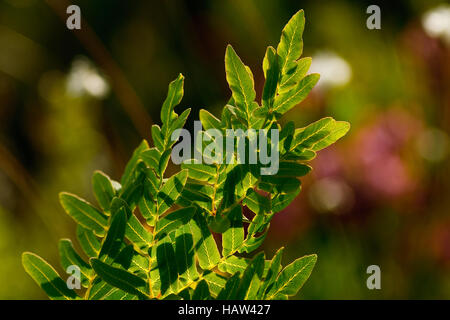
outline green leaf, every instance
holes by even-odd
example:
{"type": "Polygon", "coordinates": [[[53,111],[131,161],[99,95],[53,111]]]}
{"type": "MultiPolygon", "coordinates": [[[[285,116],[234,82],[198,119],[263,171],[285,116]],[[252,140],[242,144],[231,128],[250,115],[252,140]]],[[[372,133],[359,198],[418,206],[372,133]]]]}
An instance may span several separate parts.
{"type": "MultiPolygon", "coordinates": [[[[172,124],[170,130],[172,132],[177,129],[182,128],[183,128],[190,113],[191,109],[192,108],[186,108],[188,109],[184,110],[172,124]]],[[[174,143],[177,141],[175,140],[172,142],[174,143]]]]}
{"type": "Polygon", "coordinates": [[[68,267],[73,265],[79,267],[81,276],[80,282],[86,287],[88,286],[89,280],[92,276],[92,269],[90,265],[81,258],[75,250],[72,243],[70,239],[61,239],[58,246],[60,255],[61,265],[66,271],[68,267]]]}
{"type": "Polygon", "coordinates": [[[131,215],[131,211],[126,201],[123,199],[115,197],[112,201],[111,204],[111,216],[113,217],[119,212],[122,210],[124,210],[126,214],[126,219],[128,219],[131,215]]]}
{"type": "Polygon", "coordinates": [[[262,243],[267,235],[269,224],[273,216],[273,213],[269,214],[263,215],[255,215],[252,220],[248,228],[248,232],[243,247],[239,248],[239,253],[243,253],[245,252],[249,253],[257,249],[262,243]]]}
{"type": "Polygon", "coordinates": [[[169,233],[183,225],[189,222],[195,213],[197,208],[193,207],[186,207],[188,208],[183,208],[175,211],[168,214],[163,218],[158,221],[156,225],[155,232],[157,238],[161,238],[165,235],[169,233]]]}
{"type": "Polygon", "coordinates": [[[278,299],[280,295],[286,295],[291,296],[296,294],[306,281],[308,279],[317,260],[317,255],[316,254],[305,256],[296,260],[284,268],[278,276],[273,287],[271,289],[267,294],[266,299],[270,300],[273,299],[278,299]]]}
{"type": "Polygon", "coordinates": [[[210,295],[208,283],[204,280],[201,280],[197,285],[194,291],[192,298],[192,300],[208,300],[212,297],[210,295]]]}
{"type": "Polygon", "coordinates": [[[222,238],[222,247],[223,245],[222,254],[223,256],[227,256],[231,254],[237,250],[242,244],[244,240],[244,231],[242,223],[242,209],[239,205],[234,207],[228,215],[228,219],[230,220],[230,227],[223,233],[222,238]]]}
{"type": "Polygon", "coordinates": [[[89,258],[90,257],[98,257],[101,247],[101,245],[97,238],[91,230],[85,228],[78,224],[77,228],[76,235],[79,242],[83,250],[89,258]]]}
{"type": "Polygon", "coordinates": [[[136,300],[139,296],[131,294],[119,289],[112,286],[101,279],[101,278],[97,277],[93,282],[89,294],[88,299],[91,300],[136,300]]]}
{"type": "Polygon", "coordinates": [[[125,207],[121,207],[114,215],[112,219],[111,225],[104,241],[99,255],[99,259],[104,262],[110,263],[116,258],[120,251],[124,236],[127,219],[127,214],[125,210],[125,207]]]}
{"type": "Polygon", "coordinates": [[[100,171],[95,171],[92,180],[94,194],[101,208],[105,211],[109,212],[110,206],[112,199],[115,195],[115,191],[111,180],[107,175],[100,171]]]}
{"type": "Polygon", "coordinates": [[[117,288],[112,288],[107,294],[103,296],[100,300],[116,300],[114,301],[121,300],[137,300],[138,298],[137,296],[123,291],[117,288]]]}
{"type": "Polygon", "coordinates": [[[157,245],[155,245],[151,247],[149,251],[149,255],[152,257],[150,263],[150,287],[151,285],[150,291],[152,294],[152,296],[159,296],[161,293],[161,283],[160,272],[158,264],[156,257],[157,257],[157,245]]]}
{"type": "Polygon", "coordinates": [[[262,97],[262,104],[264,108],[268,110],[273,104],[273,100],[275,96],[279,78],[279,73],[278,60],[277,54],[274,48],[269,46],[266,51],[263,63],[263,67],[264,73],[266,80],[264,86],[262,97]]]}
{"type": "Polygon", "coordinates": [[[275,176],[278,177],[301,177],[307,175],[312,169],[310,166],[299,163],[292,161],[281,161],[279,164],[279,169],[275,176]]]}
{"type": "Polygon", "coordinates": [[[26,271],[42,289],[46,292],[50,299],[55,300],[71,300],[79,298],[73,290],[68,289],[66,282],[61,279],[59,275],[52,266],[48,264],[45,260],[34,254],[29,252],[22,253],[22,263],[26,271]]]}
{"type": "Polygon", "coordinates": [[[169,161],[170,159],[171,153],[171,149],[169,149],[165,151],[164,152],[161,156],[158,166],[158,173],[160,177],[163,177],[169,161]]]}
{"type": "Polygon", "coordinates": [[[204,181],[206,182],[215,178],[217,170],[215,166],[203,164],[191,163],[182,163],[181,167],[188,170],[188,177],[195,180],[200,181],[204,181]]]}
{"type": "Polygon", "coordinates": [[[289,153],[285,158],[289,160],[312,161],[316,156],[316,152],[311,150],[305,149],[301,149],[299,148],[298,150],[294,150],[294,152],[289,153]]]}
{"type": "Polygon", "coordinates": [[[172,123],[169,132],[170,130],[170,136],[167,141],[166,148],[171,148],[178,140],[180,135],[173,135],[173,133],[176,129],[183,128],[190,113],[191,109],[189,108],[188,108],[172,123]]]}
{"type": "Polygon", "coordinates": [[[138,253],[133,250],[133,256],[132,254],[130,265],[128,269],[129,271],[134,273],[146,277],[144,278],[148,278],[148,273],[150,269],[150,263],[149,258],[148,256],[144,256],[138,253]]]}
{"type": "Polygon", "coordinates": [[[253,235],[259,232],[262,232],[266,226],[268,222],[268,218],[271,216],[265,215],[255,215],[252,219],[249,226],[248,227],[247,232],[248,234],[247,239],[248,237],[248,236],[253,235]]]}
{"type": "Polygon", "coordinates": [[[152,233],[147,230],[141,223],[133,213],[127,223],[125,231],[125,235],[128,240],[134,245],[136,250],[142,252],[147,252],[152,244],[153,238],[152,233]]]}
{"type": "Polygon", "coordinates": [[[312,60],[310,57],[306,57],[299,60],[298,59],[297,65],[295,69],[296,70],[290,73],[292,74],[287,74],[283,77],[282,81],[279,86],[278,91],[279,94],[283,93],[289,90],[300,81],[305,76],[311,65],[312,60]]]}
{"type": "Polygon", "coordinates": [[[127,245],[123,244],[122,248],[114,260],[111,264],[111,266],[117,267],[121,267],[124,269],[134,273],[133,271],[129,270],[132,260],[133,256],[135,253],[134,249],[132,245],[127,245]]]}
{"type": "Polygon", "coordinates": [[[169,84],[169,87],[167,97],[164,102],[161,109],[161,120],[163,124],[162,134],[165,139],[170,138],[168,135],[170,127],[171,122],[175,120],[177,117],[176,113],[172,109],[180,103],[184,93],[183,88],[184,82],[184,78],[182,74],[179,74],[177,78],[169,84]]]}
{"type": "Polygon", "coordinates": [[[298,193],[300,189],[301,183],[298,179],[294,178],[274,176],[262,176],[262,181],[259,185],[260,189],[271,193],[274,195],[281,194],[298,193]]]}
{"type": "Polygon", "coordinates": [[[90,262],[92,266],[95,271],[105,282],[126,292],[140,296],[145,298],[149,296],[146,291],[146,282],[139,277],[125,270],[119,268],[113,267],[95,258],[91,258],[90,262]]]}
{"type": "Polygon", "coordinates": [[[282,115],[298,104],[304,100],[315,85],[319,79],[319,74],[309,74],[300,81],[297,86],[290,90],[277,96],[275,99],[274,104],[273,111],[275,114],[282,115]]]}
{"type": "Polygon", "coordinates": [[[175,234],[176,239],[175,242],[175,248],[176,262],[178,269],[179,278],[182,282],[184,286],[185,285],[194,281],[198,279],[198,274],[195,261],[194,241],[188,224],[184,224],[177,228],[175,234]]]}
{"type": "Polygon", "coordinates": [[[235,166],[233,167],[229,165],[227,169],[228,172],[224,172],[219,179],[226,181],[221,181],[223,184],[223,200],[221,204],[222,209],[227,208],[231,206],[235,203],[238,192],[242,194],[241,175],[241,171],[239,167],[235,166]]]}
{"type": "Polygon", "coordinates": [[[317,151],[318,151],[327,147],[335,142],[342,137],[348,132],[350,128],[350,124],[348,122],[342,121],[335,121],[334,124],[333,128],[330,130],[330,134],[325,137],[319,141],[318,141],[311,146],[312,150],[317,151]]]}
{"type": "Polygon", "coordinates": [[[238,56],[232,47],[228,44],[226,51],[225,60],[226,78],[232,93],[233,98],[236,105],[245,115],[245,120],[249,125],[251,122],[251,116],[253,112],[258,106],[254,101],[256,95],[252,75],[238,56]]]}
{"type": "Polygon", "coordinates": [[[257,293],[264,269],[264,253],[261,252],[254,257],[252,261],[249,265],[244,272],[239,285],[237,292],[237,300],[250,300],[255,298],[257,293]]]}
{"type": "Polygon", "coordinates": [[[124,173],[122,176],[121,181],[121,185],[124,186],[128,185],[131,181],[135,179],[135,178],[134,174],[139,161],[143,152],[149,149],[149,147],[147,141],[143,140],[139,146],[135,150],[131,158],[128,162],[125,168],[124,173]]]}
{"type": "Polygon", "coordinates": [[[199,113],[199,117],[201,122],[204,129],[204,130],[213,129],[222,129],[222,124],[220,120],[206,110],[202,109],[201,109],[199,113]]]}
{"type": "Polygon", "coordinates": [[[145,163],[145,164],[151,168],[157,169],[159,166],[160,161],[161,157],[161,152],[154,148],[150,148],[152,149],[146,150],[141,154],[141,158],[145,163]]]}
{"type": "Polygon", "coordinates": [[[192,300],[193,290],[193,289],[189,287],[185,289],[178,293],[179,298],[180,297],[184,300],[192,300]]]}
{"type": "Polygon", "coordinates": [[[61,205],[68,214],[79,224],[85,228],[91,230],[98,236],[104,236],[107,225],[107,221],[104,215],[90,204],[84,200],[75,195],[63,192],[59,196],[61,205]]]}
{"type": "Polygon", "coordinates": [[[292,145],[291,150],[298,148],[306,148],[315,151],[323,149],[336,141],[347,133],[350,128],[350,123],[343,121],[336,121],[330,117],[326,117],[315,122],[301,129],[296,129],[295,132],[292,145]]]}
{"type": "Polygon", "coordinates": [[[242,274],[248,266],[250,262],[248,259],[242,257],[238,257],[234,255],[232,255],[226,259],[221,261],[218,267],[220,271],[229,273],[230,274],[236,274],[234,273],[239,272],[242,274]]]}
{"type": "Polygon", "coordinates": [[[282,267],[281,265],[281,261],[282,255],[284,251],[284,247],[281,247],[276,253],[272,259],[270,263],[268,271],[265,277],[264,282],[260,289],[259,296],[259,298],[263,298],[265,293],[268,288],[271,288],[272,285],[275,281],[282,267]]]}
{"type": "Polygon", "coordinates": [[[88,295],[88,299],[91,300],[104,300],[115,292],[117,288],[114,287],[104,281],[99,277],[96,277],[93,282],[89,291],[88,295]]]}
{"type": "Polygon", "coordinates": [[[142,215],[147,221],[151,225],[153,226],[157,215],[155,202],[153,201],[156,196],[156,191],[152,182],[148,178],[144,183],[144,190],[143,195],[138,203],[139,209],[142,215]]]}
{"type": "Polygon", "coordinates": [[[258,180],[260,173],[260,168],[258,165],[254,164],[244,164],[239,166],[241,172],[242,192],[242,193],[239,197],[243,196],[249,189],[254,187],[258,181],[258,180]]]}
{"type": "Polygon", "coordinates": [[[175,202],[180,195],[187,180],[188,175],[187,170],[183,170],[169,178],[163,186],[158,194],[157,198],[158,208],[158,214],[162,214],[170,208],[175,202]]]}
{"type": "MultiPolygon", "coordinates": [[[[197,184],[187,183],[184,188],[180,196],[177,201],[177,205],[178,204],[185,207],[192,206],[197,206],[209,212],[212,210],[212,199],[209,195],[205,194],[205,190],[199,189],[196,188],[197,184]]],[[[204,187],[206,189],[207,185],[198,185],[204,187]]]]}
{"type": "Polygon", "coordinates": [[[194,250],[196,251],[196,255],[199,261],[199,264],[202,269],[207,270],[217,265],[220,260],[220,255],[218,250],[217,245],[210,231],[207,226],[206,220],[201,214],[197,212],[194,216],[189,222],[189,230],[193,237],[194,243],[194,250]]]}
{"type": "Polygon", "coordinates": [[[208,284],[210,292],[213,297],[216,297],[219,293],[225,286],[227,279],[222,276],[214,272],[210,271],[203,273],[203,278],[208,284]]]}
{"type": "Polygon", "coordinates": [[[285,154],[286,152],[290,150],[290,147],[292,143],[293,137],[295,130],[295,124],[293,121],[289,121],[282,129],[280,133],[279,138],[280,154],[281,156],[285,154]]]}
{"type": "Polygon", "coordinates": [[[300,185],[297,190],[291,193],[285,194],[279,194],[274,198],[272,200],[272,212],[276,213],[286,208],[296,197],[300,191],[301,190],[300,185]]]}
{"type": "Polygon", "coordinates": [[[267,235],[267,230],[265,230],[263,234],[258,236],[253,235],[249,235],[246,239],[244,243],[244,246],[240,248],[238,252],[241,253],[248,253],[252,252],[261,246],[267,235]]]}
{"type": "Polygon", "coordinates": [[[277,47],[277,53],[279,57],[280,73],[281,71],[282,78],[281,82],[283,82],[283,77],[288,76],[293,72],[294,72],[297,65],[296,60],[300,58],[303,50],[303,42],[302,35],[304,30],[305,20],[304,15],[304,11],[300,10],[292,17],[284,28],[281,37],[280,42],[277,47]]]}
{"type": "Polygon", "coordinates": [[[163,295],[172,293],[176,294],[178,291],[178,276],[177,265],[174,263],[176,259],[174,247],[169,237],[166,237],[159,241],[157,246],[156,255],[160,277],[161,287],[161,292],[163,295]]]}
{"type": "Polygon", "coordinates": [[[247,195],[243,201],[243,205],[247,206],[250,210],[256,214],[264,214],[269,212],[270,210],[270,202],[268,198],[263,196],[260,194],[251,189],[247,193],[247,195]]]}
{"type": "Polygon", "coordinates": [[[135,170],[133,171],[133,175],[130,179],[122,188],[119,194],[120,198],[127,202],[127,203],[133,210],[140,200],[141,197],[144,190],[144,181],[146,177],[145,172],[147,169],[145,163],[140,159],[139,159],[136,166],[135,170]]]}
{"type": "Polygon", "coordinates": [[[162,135],[161,129],[158,125],[154,124],[151,129],[153,141],[156,148],[161,152],[165,151],[164,150],[164,141],[162,135]]]}
{"type": "Polygon", "coordinates": [[[211,230],[213,232],[222,234],[230,228],[231,224],[231,223],[228,217],[220,213],[215,215],[206,215],[208,226],[211,230]]]}
{"type": "Polygon", "coordinates": [[[240,273],[238,272],[228,279],[224,287],[219,293],[217,297],[217,300],[237,300],[238,290],[240,282],[240,273]]]}

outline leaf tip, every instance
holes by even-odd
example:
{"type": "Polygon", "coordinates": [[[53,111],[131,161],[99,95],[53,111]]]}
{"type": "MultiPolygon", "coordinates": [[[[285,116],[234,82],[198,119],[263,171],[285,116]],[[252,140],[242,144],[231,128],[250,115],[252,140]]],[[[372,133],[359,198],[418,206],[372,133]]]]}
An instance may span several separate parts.
{"type": "Polygon", "coordinates": [[[26,251],[24,252],[23,252],[21,256],[22,264],[24,264],[29,257],[33,255],[35,255],[31,252],[26,251]]]}

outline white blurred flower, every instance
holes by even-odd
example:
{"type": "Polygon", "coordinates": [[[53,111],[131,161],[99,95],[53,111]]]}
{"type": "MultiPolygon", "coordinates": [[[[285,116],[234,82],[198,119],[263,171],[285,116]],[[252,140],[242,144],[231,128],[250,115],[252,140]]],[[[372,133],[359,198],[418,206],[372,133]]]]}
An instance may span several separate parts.
{"type": "Polygon", "coordinates": [[[432,37],[441,38],[448,45],[450,45],[450,5],[441,5],[428,11],[423,15],[422,20],[422,25],[427,34],[432,37]]]}
{"type": "Polygon", "coordinates": [[[71,69],[67,77],[66,87],[69,93],[75,96],[80,96],[86,94],[100,99],[105,97],[109,92],[110,88],[108,83],[91,62],[87,58],[81,57],[75,59],[72,64],[71,69]]]}
{"type": "Polygon", "coordinates": [[[353,200],[353,191],[342,179],[330,178],[324,178],[317,181],[312,185],[309,191],[309,199],[312,206],[319,212],[334,212],[336,213],[341,210],[351,207],[353,200]]]}
{"type": "Polygon", "coordinates": [[[439,162],[445,159],[448,154],[449,150],[449,140],[448,136],[444,131],[434,128],[429,128],[420,134],[417,140],[417,145],[416,143],[418,153],[426,160],[432,162],[439,162]]]}
{"type": "Polygon", "coordinates": [[[331,87],[342,86],[346,84],[350,81],[352,75],[352,71],[350,66],[347,61],[342,58],[333,52],[327,51],[321,51],[312,57],[312,62],[310,70],[310,73],[320,73],[320,79],[318,83],[318,87],[331,87]]]}

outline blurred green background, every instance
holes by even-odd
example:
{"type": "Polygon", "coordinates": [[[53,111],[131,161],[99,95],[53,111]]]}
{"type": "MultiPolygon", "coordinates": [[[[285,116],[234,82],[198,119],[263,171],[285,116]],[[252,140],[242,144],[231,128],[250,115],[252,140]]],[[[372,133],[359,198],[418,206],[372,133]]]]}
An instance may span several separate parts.
{"type": "Polygon", "coordinates": [[[449,170],[450,92],[450,7],[448,2],[431,0],[375,1],[356,0],[300,1],[241,0],[195,1],[166,0],[160,1],[81,0],[72,2],[82,7],[82,30],[73,32],[66,28],[66,9],[69,3],[64,0],[0,0],[0,284],[0,299],[40,299],[46,297],[21,267],[21,251],[34,251],[58,267],[57,239],[74,237],[75,225],[58,204],[58,191],[69,191],[93,201],[90,182],[93,171],[98,168],[118,180],[128,158],[143,137],[149,138],[151,123],[159,123],[160,106],[166,95],[168,83],[180,72],[185,75],[185,96],[178,110],[193,107],[187,127],[192,127],[201,107],[218,114],[230,96],[225,77],[223,57],[229,42],[253,71],[259,97],[264,79],[261,66],[266,47],[278,43],[282,28],[296,11],[305,8],[304,56],[313,56],[312,71],[321,73],[321,80],[308,99],[289,112],[285,119],[294,120],[297,128],[327,115],[352,123],[350,133],[334,146],[322,151],[313,164],[314,170],[304,182],[301,194],[287,209],[275,216],[264,248],[269,258],[281,245],[286,247],[286,263],[304,254],[317,253],[319,258],[311,277],[297,296],[301,299],[377,299],[450,298],[450,178],[449,170]],[[382,30],[370,30],[366,28],[367,6],[377,4],[381,7],[382,30]],[[368,290],[366,267],[374,264],[381,267],[381,290],[368,290]]]}

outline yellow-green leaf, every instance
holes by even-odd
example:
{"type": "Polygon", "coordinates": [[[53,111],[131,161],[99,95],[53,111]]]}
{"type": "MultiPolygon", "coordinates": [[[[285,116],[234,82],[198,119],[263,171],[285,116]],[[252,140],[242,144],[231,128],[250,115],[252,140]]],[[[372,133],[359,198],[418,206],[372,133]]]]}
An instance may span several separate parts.
{"type": "Polygon", "coordinates": [[[72,290],[68,288],[66,283],[59,275],[53,267],[40,257],[30,252],[26,252],[22,254],[22,263],[26,271],[42,289],[46,292],[50,299],[55,300],[70,300],[77,299],[78,295],[72,290]]]}
{"type": "Polygon", "coordinates": [[[104,236],[107,225],[107,220],[105,216],[98,210],[86,201],[75,195],[64,192],[60,193],[60,201],[62,206],[67,213],[79,224],[85,228],[91,230],[98,236],[104,236]]]}
{"type": "Polygon", "coordinates": [[[287,266],[281,271],[276,280],[274,285],[271,289],[267,294],[266,299],[270,300],[273,299],[279,299],[280,295],[286,295],[291,296],[296,294],[306,281],[308,279],[317,260],[317,255],[314,254],[312,255],[305,256],[296,260],[287,266]]]}

